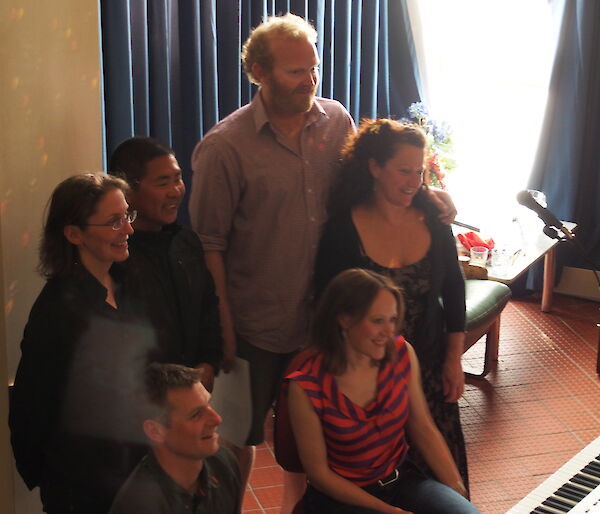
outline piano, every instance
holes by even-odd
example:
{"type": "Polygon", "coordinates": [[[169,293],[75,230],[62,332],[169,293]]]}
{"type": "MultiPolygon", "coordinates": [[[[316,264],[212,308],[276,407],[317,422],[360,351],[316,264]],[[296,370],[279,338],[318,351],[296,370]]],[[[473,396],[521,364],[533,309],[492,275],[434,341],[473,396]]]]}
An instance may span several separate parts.
{"type": "Polygon", "coordinates": [[[506,514],[560,514],[568,512],[572,514],[600,514],[600,437],[599,437],[584,448],[518,503],[509,510],[506,514]]]}

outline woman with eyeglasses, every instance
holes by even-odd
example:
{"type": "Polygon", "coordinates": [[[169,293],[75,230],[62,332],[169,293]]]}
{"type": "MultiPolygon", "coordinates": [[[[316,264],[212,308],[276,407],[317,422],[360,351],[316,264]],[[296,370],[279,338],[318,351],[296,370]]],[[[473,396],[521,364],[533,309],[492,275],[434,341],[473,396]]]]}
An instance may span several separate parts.
{"type": "Polygon", "coordinates": [[[12,444],[18,469],[29,489],[39,486],[44,509],[48,514],[61,513],[101,514],[107,512],[115,494],[144,452],[143,439],[133,415],[138,377],[147,362],[156,358],[154,332],[144,316],[143,304],[136,296],[122,264],[128,257],[128,238],[133,232],[131,222],[136,218],[124,198],[129,186],[122,180],[103,174],[83,174],[70,177],[59,184],[52,194],[41,241],[39,271],[48,280],[32,308],[21,345],[22,354],[12,391],[9,417],[12,444]]]}

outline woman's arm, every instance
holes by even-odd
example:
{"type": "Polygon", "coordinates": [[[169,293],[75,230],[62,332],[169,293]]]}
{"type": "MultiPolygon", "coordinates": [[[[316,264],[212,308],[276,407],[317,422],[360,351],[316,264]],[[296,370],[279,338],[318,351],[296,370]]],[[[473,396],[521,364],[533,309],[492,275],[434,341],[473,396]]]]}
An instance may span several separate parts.
{"type": "Polygon", "coordinates": [[[461,360],[464,348],[465,308],[465,286],[463,274],[458,259],[455,240],[451,231],[447,226],[440,229],[438,237],[443,238],[440,245],[444,267],[444,272],[441,292],[444,309],[444,317],[447,331],[446,350],[446,356],[443,368],[443,390],[446,402],[455,402],[461,397],[464,390],[464,374],[462,368],[461,360]]]}
{"type": "Polygon", "coordinates": [[[376,510],[383,513],[398,514],[408,512],[396,507],[389,505],[366,492],[355,484],[332,471],[329,466],[327,460],[326,446],[320,420],[304,390],[297,384],[291,380],[288,396],[290,420],[297,445],[300,458],[309,480],[314,487],[325,494],[342,503],[376,510]]]}
{"type": "Polygon", "coordinates": [[[417,357],[411,345],[407,343],[411,361],[411,378],[409,388],[409,402],[410,412],[406,428],[411,441],[423,456],[425,460],[439,481],[455,490],[466,498],[466,490],[459,472],[443,437],[435,425],[428,408],[421,385],[420,370],[417,357]]]}
{"type": "Polygon", "coordinates": [[[465,383],[461,360],[464,349],[464,342],[465,336],[464,332],[454,332],[446,334],[447,340],[447,352],[442,371],[443,387],[443,391],[446,402],[457,402],[464,392],[464,383],[465,383]]]}
{"type": "Polygon", "coordinates": [[[41,481],[47,442],[54,434],[63,394],[64,383],[68,380],[66,371],[69,359],[66,349],[70,342],[70,327],[66,327],[62,316],[59,299],[54,296],[49,297],[45,289],[32,308],[21,345],[21,357],[13,386],[11,390],[9,420],[11,440],[17,468],[29,489],[33,489],[41,481]]]}

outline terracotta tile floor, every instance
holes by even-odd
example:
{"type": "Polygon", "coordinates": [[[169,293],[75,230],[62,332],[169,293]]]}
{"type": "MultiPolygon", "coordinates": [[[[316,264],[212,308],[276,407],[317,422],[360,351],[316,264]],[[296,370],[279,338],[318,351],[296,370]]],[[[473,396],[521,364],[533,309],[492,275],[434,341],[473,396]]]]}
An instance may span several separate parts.
{"type": "MultiPolygon", "coordinates": [[[[514,299],[508,304],[502,316],[499,363],[496,370],[491,372],[485,381],[473,381],[467,384],[460,406],[469,459],[472,499],[483,514],[500,514],[505,512],[580,450],[600,434],[600,381],[595,372],[598,335],[596,325],[600,320],[599,304],[569,297],[556,295],[552,313],[540,313],[538,300],[530,299],[514,299]]],[[[273,456],[271,425],[267,423],[267,442],[259,447],[244,504],[244,513],[279,513],[282,497],[282,473],[273,456]]],[[[483,339],[464,354],[463,363],[465,369],[481,370],[484,347],[483,339]]]]}

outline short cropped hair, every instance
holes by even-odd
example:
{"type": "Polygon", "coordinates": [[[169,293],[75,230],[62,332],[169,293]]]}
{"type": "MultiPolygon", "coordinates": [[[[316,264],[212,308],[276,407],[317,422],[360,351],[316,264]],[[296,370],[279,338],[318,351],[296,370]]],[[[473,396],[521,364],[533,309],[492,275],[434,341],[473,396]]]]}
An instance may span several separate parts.
{"type": "Polygon", "coordinates": [[[300,17],[290,13],[280,16],[275,16],[269,17],[259,25],[253,29],[250,35],[243,46],[241,54],[242,62],[244,70],[250,82],[260,86],[258,79],[252,74],[252,68],[255,63],[259,65],[266,71],[271,71],[273,64],[273,58],[269,43],[273,39],[279,37],[285,39],[295,40],[304,39],[311,43],[315,44],[317,40],[317,32],[311,23],[300,17]]]}
{"type": "Polygon", "coordinates": [[[197,383],[201,381],[202,374],[201,370],[176,364],[168,364],[152,363],[147,367],[145,375],[145,391],[146,397],[145,408],[143,414],[144,419],[153,419],[160,422],[165,426],[169,426],[169,415],[171,407],[168,401],[168,394],[170,390],[181,388],[191,388],[197,383]]]}
{"type": "Polygon", "coordinates": [[[150,137],[136,136],[123,141],[114,151],[111,156],[109,163],[109,174],[124,178],[132,189],[136,189],[146,173],[146,167],[149,162],[156,158],[175,154],[172,148],[158,140],[150,137]]]}
{"type": "Polygon", "coordinates": [[[40,245],[38,271],[46,278],[69,275],[73,270],[74,266],[78,260],[77,248],[67,240],[64,234],[64,228],[68,225],[74,225],[84,229],[89,218],[94,214],[97,204],[108,191],[119,188],[125,196],[129,191],[129,187],[124,180],[101,173],[86,173],[72,176],[64,180],[54,189],[49,202],[40,245]]]}
{"type": "MultiPolygon", "coordinates": [[[[396,334],[401,330],[405,309],[403,297],[401,291],[389,278],[369,270],[356,268],[346,270],[338,274],[326,287],[319,300],[311,330],[310,345],[316,348],[323,356],[323,363],[324,371],[337,375],[342,374],[347,368],[347,358],[343,332],[339,322],[340,316],[347,315],[355,322],[359,322],[365,317],[379,292],[383,290],[389,291],[395,299],[397,304],[397,315],[396,334]]],[[[396,358],[394,340],[387,342],[385,355],[380,364],[392,361],[396,358]]]]}

